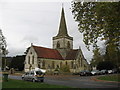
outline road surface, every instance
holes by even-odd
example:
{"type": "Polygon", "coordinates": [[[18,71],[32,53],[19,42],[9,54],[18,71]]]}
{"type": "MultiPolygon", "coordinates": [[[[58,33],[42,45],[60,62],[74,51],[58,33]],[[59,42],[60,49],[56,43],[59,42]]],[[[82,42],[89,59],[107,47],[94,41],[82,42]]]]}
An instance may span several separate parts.
{"type": "MultiPolygon", "coordinates": [[[[93,76],[87,76],[89,77],[83,76],[79,77],[81,76],[76,76],[62,77],[58,75],[59,76],[46,76],[45,79],[44,83],[52,84],[57,85],[62,85],[71,87],[80,88],[119,88],[120,90],[120,83],[114,82],[107,82],[99,81],[95,81],[91,78],[93,78],[93,76]]],[[[9,75],[9,78],[14,79],[22,80],[21,77],[22,76],[17,76],[9,75]]]]}

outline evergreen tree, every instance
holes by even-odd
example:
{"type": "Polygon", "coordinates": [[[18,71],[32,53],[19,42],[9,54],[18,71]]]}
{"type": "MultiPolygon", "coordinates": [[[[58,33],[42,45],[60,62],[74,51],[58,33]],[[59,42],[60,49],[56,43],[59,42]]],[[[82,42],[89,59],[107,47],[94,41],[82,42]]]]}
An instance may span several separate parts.
{"type": "Polygon", "coordinates": [[[100,48],[97,48],[93,50],[93,54],[94,54],[92,59],[91,62],[91,66],[96,67],[97,66],[99,62],[103,61],[103,57],[100,53],[100,48]]]}

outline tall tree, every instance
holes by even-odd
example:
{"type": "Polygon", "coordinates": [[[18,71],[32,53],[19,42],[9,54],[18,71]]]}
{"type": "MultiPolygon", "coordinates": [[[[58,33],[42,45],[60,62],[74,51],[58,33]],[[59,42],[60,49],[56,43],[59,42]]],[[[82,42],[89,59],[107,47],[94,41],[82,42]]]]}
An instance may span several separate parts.
{"type": "Polygon", "coordinates": [[[107,58],[112,60],[114,61],[116,57],[117,63],[120,58],[119,56],[118,56],[120,52],[120,20],[120,2],[83,2],[73,1],[72,4],[72,12],[74,15],[75,20],[78,22],[78,28],[81,33],[83,33],[84,38],[83,40],[86,45],[89,51],[89,46],[92,45],[93,45],[94,49],[98,46],[97,44],[98,40],[104,40],[106,41],[105,46],[106,44],[106,55],[108,56],[107,58]]]}
{"type": "Polygon", "coordinates": [[[112,44],[106,45],[105,59],[106,61],[110,60],[108,61],[114,62],[112,63],[119,67],[120,65],[120,60],[119,62],[120,56],[120,49],[119,51],[118,47],[115,46],[117,45],[110,43],[112,44]]]}
{"type": "Polygon", "coordinates": [[[5,38],[2,33],[2,30],[0,28],[0,49],[2,54],[5,54],[5,51],[7,46],[5,38]],[[4,51],[4,49],[5,49],[5,50],[4,51]]]}
{"type": "Polygon", "coordinates": [[[7,46],[5,38],[2,33],[2,30],[0,28],[0,68],[2,65],[2,69],[3,67],[5,71],[6,67],[6,59],[5,58],[8,53],[8,52],[7,48],[6,50],[7,46]]]}
{"type": "Polygon", "coordinates": [[[11,62],[11,68],[18,69],[20,71],[24,70],[24,67],[25,55],[20,55],[22,56],[17,56],[13,57],[12,61],[11,62]]]}
{"type": "Polygon", "coordinates": [[[84,39],[85,40],[83,40],[89,50],[89,45],[93,44],[94,48],[95,47],[98,45],[96,44],[99,38],[102,40],[109,40],[109,42],[107,44],[113,43],[116,44],[117,48],[120,44],[120,38],[119,40],[120,32],[120,16],[119,18],[120,12],[120,2],[86,2],[80,3],[82,2],[73,1],[72,6],[72,11],[74,15],[75,20],[78,22],[78,27],[80,32],[83,33],[84,39]]]}
{"type": "Polygon", "coordinates": [[[103,61],[103,57],[100,52],[100,48],[97,48],[93,50],[93,57],[91,61],[91,66],[95,67],[99,64],[98,63],[103,61]]]}

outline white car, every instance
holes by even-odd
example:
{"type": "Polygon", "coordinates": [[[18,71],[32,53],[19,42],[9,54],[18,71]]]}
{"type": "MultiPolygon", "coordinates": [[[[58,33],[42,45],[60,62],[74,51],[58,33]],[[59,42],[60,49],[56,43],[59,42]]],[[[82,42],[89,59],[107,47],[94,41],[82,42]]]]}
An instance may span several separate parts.
{"type": "Polygon", "coordinates": [[[108,70],[108,74],[112,74],[113,72],[113,70],[108,70]]]}
{"type": "Polygon", "coordinates": [[[44,77],[45,73],[44,73],[39,70],[35,70],[27,72],[26,73],[22,75],[22,80],[26,80],[34,82],[38,81],[43,82],[44,81],[44,77]]]}
{"type": "Polygon", "coordinates": [[[91,74],[94,75],[99,75],[100,73],[100,71],[98,70],[95,70],[91,71],[91,74]]]}

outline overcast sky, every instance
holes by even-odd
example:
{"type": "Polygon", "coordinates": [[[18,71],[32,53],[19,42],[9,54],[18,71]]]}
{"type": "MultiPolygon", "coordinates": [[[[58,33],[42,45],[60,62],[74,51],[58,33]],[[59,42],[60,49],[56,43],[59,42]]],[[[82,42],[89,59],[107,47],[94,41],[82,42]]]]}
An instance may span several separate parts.
{"type": "Polygon", "coordinates": [[[8,56],[23,55],[27,47],[29,47],[32,42],[34,45],[41,46],[49,48],[52,48],[52,37],[56,36],[57,35],[60,21],[62,2],[64,3],[64,7],[65,15],[67,26],[68,34],[73,37],[73,44],[74,49],[76,49],[80,46],[86,59],[89,61],[92,57],[92,53],[86,49],[86,48],[83,42],[82,34],[78,31],[77,24],[75,21],[71,12],[71,2],[72,1],[68,0],[68,2],[59,1],[55,1],[53,0],[50,2],[48,2],[48,0],[43,1],[33,0],[1,0],[0,3],[0,29],[2,29],[3,34],[6,38],[7,43],[7,47],[9,51],[9,52],[8,56]]]}

